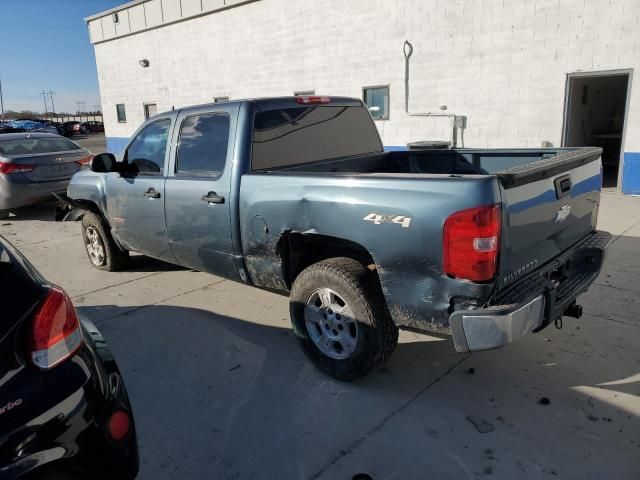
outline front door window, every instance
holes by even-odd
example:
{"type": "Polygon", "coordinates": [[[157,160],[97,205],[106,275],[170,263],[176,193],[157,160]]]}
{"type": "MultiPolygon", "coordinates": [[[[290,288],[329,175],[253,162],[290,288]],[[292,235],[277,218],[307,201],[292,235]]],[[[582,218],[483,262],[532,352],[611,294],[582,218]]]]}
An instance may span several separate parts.
{"type": "Polygon", "coordinates": [[[126,160],[130,165],[135,166],[136,172],[148,175],[162,175],[164,168],[165,157],[169,128],[171,124],[171,119],[162,119],[147,126],[140,132],[129,146],[126,152],[126,160]]]}

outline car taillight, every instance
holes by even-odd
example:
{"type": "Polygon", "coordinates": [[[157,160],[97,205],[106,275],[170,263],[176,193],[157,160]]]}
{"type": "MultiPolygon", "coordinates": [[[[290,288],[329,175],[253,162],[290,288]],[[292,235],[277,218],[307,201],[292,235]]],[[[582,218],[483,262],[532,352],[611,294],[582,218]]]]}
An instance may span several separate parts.
{"type": "Polygon", "coordinates": [[[0,162],[0,174],[9,174],[32,171],[36,167],[35,165],[0,162]]]}
{"type": "Polygon", "coordinates": [[[331,98],[326,96],[297,96],[296,99],[297,103],[302,104],[325,104],[331,102],[331,98]]]}
{"type": "Polygon", "coordinates": [[[90,155],[88,156],[76,161],[76,163],[81,164],[79,165],[84,166],[89,165],[94,156],[92,155],[90,155]]]}
{"type": "Polygon", "coordinates": [[[473,208],[455,213],[446,219],[444,226],[443,245],[443,269],[446,274],[455,277],[475,281],[486,281],[491,280],[495,277],[499,250],[501,223],[501,210],[499,204],[485,207],[473,208]]]}
{"type": "Polygon", "coordinates": [[[81,346],[83,341],[78,318],[74,307],[68,295],[61,288],[53,286],[35,314],[32,329],[30,347],[31,358],[34,365],[41,369],[50,369],[73,355],[81,346]]]}
{"type": "Polygon", "coordinates": [[[119,441],[125,438],[129,432],[131,423],[129,415],[125,412],[120,409],[112,414],[109,420],[108,425],[109,436],[115,441],[119,441]]]}

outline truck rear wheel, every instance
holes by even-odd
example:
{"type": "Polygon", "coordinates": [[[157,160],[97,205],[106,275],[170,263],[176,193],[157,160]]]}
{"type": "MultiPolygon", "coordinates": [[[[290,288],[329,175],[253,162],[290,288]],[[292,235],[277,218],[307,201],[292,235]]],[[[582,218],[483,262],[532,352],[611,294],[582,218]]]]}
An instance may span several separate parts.
{"type": "Polygon", "coordinates": [[[129,252],[121,249],[117,246],[110,233],[108,226],[102,217],[92,212],[87,212],[82,219],[82,233],[84,245],[90,262],[94,267],[102,270],[111,271],[121,270],[126,265],[129,256],[129,252]]]}
{"type": "Polygon", "coordinates": [[[312,265],[301,272],[294,282],[290,297],[290,315],[294,331],[306,356],[324,373],[342,381],[351,381],[364,376],[391,357],[398,340],[398,330],[390,318],[380,287],[372,273],[356,260],[349,258],[332,258],[312,265]]]}

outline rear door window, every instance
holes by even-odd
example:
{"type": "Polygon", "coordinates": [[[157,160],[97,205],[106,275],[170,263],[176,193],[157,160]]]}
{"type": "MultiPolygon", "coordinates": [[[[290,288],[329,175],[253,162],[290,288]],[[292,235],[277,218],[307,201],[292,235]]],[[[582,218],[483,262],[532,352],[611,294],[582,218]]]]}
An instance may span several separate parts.
{"type": "Polygon", "coordinates": [[[136,136],[127,149],[126,156],[128,163],[136,166],[139,173],[150,175],[159,175],[163,173],[166,149],[169,130],[171,123],[171,119],[162,119],[147,126],[136,136]]]}
{"type": "Polygon", "coordinates": [[[29,155],[53,153],[82,149],[79,145],[65,138],[49,137],[51,138],[29,138],[0,141],[0,154],[10,156],[29,155]]]}
{"type": "Polygon", "coordinates": [[[184,119],[181,126],[176,165],[176,175],[203,175],[218,178],[222,175],[226,162],[229,138],[230,120],[227,114],[216,113],[214,114],[203,114],[190,116],[184,119]]]}
{"type": "Polygon", "coordinates": [[[310,163],[319,161],[382,152],[382,145],[377,130],[369,113],[365,108],[350,106],[319,106],[309,107],[305,106],[257,112],[255,116],[253,137],[252,170],[263,170],[310,163]]]}

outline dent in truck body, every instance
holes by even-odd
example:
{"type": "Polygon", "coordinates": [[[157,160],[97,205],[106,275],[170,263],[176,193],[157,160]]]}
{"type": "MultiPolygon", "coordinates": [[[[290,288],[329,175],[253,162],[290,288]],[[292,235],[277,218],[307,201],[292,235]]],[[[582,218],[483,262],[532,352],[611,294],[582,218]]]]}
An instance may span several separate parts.
{"type": "Polygon", "coordinates": [[[441,271],[442,229],[445,220],[451,213],[484,204],[500,203],[500,193],[495,177],[473,176],[455,178],[457,189],[451,189],[451,178],[447,175],[400,175],[392,178],[367,175],[332,176],[324,175],[304,175],[305,182],[300,182],[300,174],[283,174],[274,172],[243,175],[240,190],[240,222],[242,246],[249,275],[255,286],[279,290],[288,290],[282,259],[277,247],[282,234],[290,232],[339,238],[360,246],[369,253],[375,264],[387,305],[396,325],[430,332],[447,333],[452,298],[483,303],[488,300],[494,288],[493,284],[480,284],[447,278],[441,271]],[[383,214],[407,216],[413,219],[408,229],[389,222],[377,224],[362,219],[373,211],[383,214]]]}

